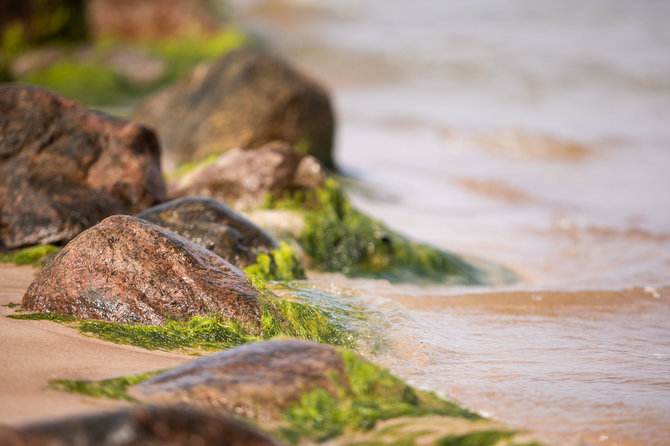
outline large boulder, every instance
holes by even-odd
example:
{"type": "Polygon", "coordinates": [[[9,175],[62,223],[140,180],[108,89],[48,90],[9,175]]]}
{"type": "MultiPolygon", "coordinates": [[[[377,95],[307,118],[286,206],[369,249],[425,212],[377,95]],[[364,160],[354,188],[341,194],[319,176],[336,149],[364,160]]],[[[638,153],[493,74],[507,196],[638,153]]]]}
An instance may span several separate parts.
{"type": "Polygon", "coordinates": [[[207,66],[199,66],[187,77],[171,87],[144,101],[133,113],[133,118],[156,129],[164,149],[178,164],[200,160],[211,154],[219,154],[234,148],[252,149],[274,140],[283,140],[299,146],[329,167],[333,166],[332,154],[334,123],[333,112],[327,92],[319,85],[298,72],[282,60],[255,50],[246,49],[231,52],[207,66]]]}
{"type": "Polygon", "coordinates": [[[109,218],[82,233],[56,254],[39,273],[23,297],[22,309],[67,314],[80,318],[149,325],[162,325],[171,319],[182,320],[195,316],[217,315],[225,319],[232,319],[260,328],[261,311],[258,300],[258,291],[249,284],[241,271],[214,254],[169,231],[135,217],[118,215],[109,218]]]}
{"type": "Polygon", "coordinates": [[[140,408],[125,409],[113,412],[40,423],[19,428],[0,430],[0,444],[7,446],[53,446],[66,445],[89,446],[107,445],[122,446],[197,446],[279,446],[278,442],[259,432],[248,424],[220,414],[216,415],[181,407],[145,407],[140,408]]]}
{"type": "Polygon", "coordinates": [[[187,404],[210,411],[214,409],[254,418],[276,418],[278,411],[285,409],[299,400],[304,393],[323,388],[333,395],[337,394],[337,385],[346,386],[346,373],[341,356],[335,347],[328,345],[296,340],[283,340],[248,344],[198,359],[161,374],[130,388],[130,394],[138,400],[155,404],[187,404]],[[339,376],[334,383],[333,376],[339,376]]]}
{"type": "Polygon", "coordinates": [[[276,198],[299,191],[314,190],[324,185],[326,177],[326,170],[314,157],[297,152],[290,144],[282,142],[271,142],[258,149],[249,151],[235,150],[225,153],[212,162],[200,166],[178,178],[171,181],[168,186],[168,194],[173,197],[180,197],[197,195],[215,198],[237,209],[246,210],[256,208],[263,204],[269,194],[276,198]]]}
{"type": "Polygon", "coordinates": [[[263,230],[250,221],[233,211],[227,206],[213,199],[200,197],[188,197],[167,202],[148,209],[136,216],[174,232],[200,246],[211,251],[239,268],[243,268],[256,262],[258,254],[268,254],[279,247],[276,241],[263,230]]]}
{"type": "Polygon", "coordinates": [[[152,131],[135,123],[89,111],[79,104],[42,89],[12,84],[1,84],[0,89],[0,250],[38,244],[68,242],[80,232],[112,214],[139,212],[165,199],[165,188],[160,169],[160,154],[157,139],[152,131]]]}

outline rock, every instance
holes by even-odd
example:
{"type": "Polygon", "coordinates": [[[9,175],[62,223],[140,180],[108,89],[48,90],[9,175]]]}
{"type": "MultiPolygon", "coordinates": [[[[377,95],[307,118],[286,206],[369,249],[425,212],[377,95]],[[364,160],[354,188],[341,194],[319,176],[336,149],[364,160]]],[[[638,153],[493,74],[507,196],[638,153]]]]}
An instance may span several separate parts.
{"type": "Polygon", "coordinates": [[[29,245],[67,242],[83,230],[112,214],[139,212],[165,199],[165,188],[160,169],[160,154],[157,139],[152,131],[135,123],[89,111],[79,104],[42,89],[12,84],[2,84],[0,88],[0,249],[13,249],[29,245]]]}
{"type": "Polygon", "coordinates": [[[256,262],[257,255],[261,253],[269,254],[274,249],[279,247],[276,241],[255,224],[233,211],[225,205],[213,199],[198,197],[190,197],[172,201],[156,206],[137,215],[139,217],[174,232],[200,246],[211,251],[239,268],[243,268],[256,262]]]}
{"type": "Polygon", "coordinates": [[[242,272],[214,254],[169,231],[135,217],[118,215],[109,218],[82,233],[57,253],[39,273],[23,297],[22,309],[67,314],[80,318],[98,319],[129,324],[162,325],[170,319],[183,320],[197,315],[204,316],[218,315],[225,319],[232,319],[259,328],[261,313],[258,300],[258,291],[248,283],[242,272]]]}
{"type": "Polygon", "coordinates": [[[166,404],[186,403],[209,411],[213,409],[226,411],[252,418],[275,418],[278,410],[286,409],[290,404],[300,400],[303,393],[322,387],[336,396],[337,392],[331,380],[336,371],[341,378],[346,376],[342,359],[336,348],[330,345],[294,340],[282,340],[248,344],[195,360],[136,385],[128,391],[131,395],[141,401],[157,404],[166,404]]]}
{"type": "Polygon", "coordinates": [[[223,415],[214,415],[182,407],[143,407],[43,423],[0,431],[0,444],[8,446],[55,446],[66,445],[89,446],[105,445],[124,446],[194,446],[222,445],[231,446],[278,446],[279,443],[245,423],[223,415]]]}
{"type": "Polygon", "coordinates": [[[278,198],[287,193],[317,189],[324,184],[326,172],[323,166],[311,156],[298,153],[291,145],[281,142],[271,142],[258,149],[249,151],[234,150],[221,155],[216,161],[201,166],[169,183],[169,195],[175,197],[198,195],[215,198],[237,209],[251,209],[256,208],[264,203],[269,193],[278,198]]]}
{"type": "Polygon", "coordinates": [[[206,34],[210,34],[217,31],[220,27],[217,12],[207,0],[88,0],[87,4],[86,15],[87,22],[91,35],[98,38],[105,37],[114,37],[126,39],[154,39],[206,34]]]}
{"type": "Polygon", "coordinates": [[[183,80],[146,100],[132,113],[136,119],[155,129],[166,151],[178,164],[201,160],[211,154],[219,154],[234,148],[254,149],[274,140],[282,140],[299,146],[329,167],[333,166],[332,154],[334,119],[329,97],[324,89],[298,72],[284,61],[255,50],[244,49],[231,52],[209,65],[199,67],[183,80]]]}
{"type": "Polygon", "coordinates": [[[164,61],[156,57],[151,56],[131,47],[112,49],[104,58],[104,62],[116,72],[124,82],[135,88],[141,88],[150,86],[160,81],[166,72],[166,65],[164,61]]]}

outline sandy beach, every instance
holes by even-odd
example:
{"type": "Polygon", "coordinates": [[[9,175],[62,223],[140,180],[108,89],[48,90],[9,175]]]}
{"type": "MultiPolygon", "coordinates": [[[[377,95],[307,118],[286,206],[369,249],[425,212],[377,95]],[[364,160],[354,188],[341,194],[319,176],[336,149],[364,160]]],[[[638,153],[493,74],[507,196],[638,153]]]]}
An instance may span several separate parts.
{"type": "Polygon", "coordinates": [[[2,364],[0,368],[0,425],[9,426],[57,418],[75,414],[89,414],[96,411],[103,411],[130,404],[126,402],[84,397],[48,389],[48,381],[56,379],[104,379],[135,374],[172,367],[194,358],[185,354],[151,351],[102,341],[82,335],[76,330],[61,324],[45,321],[14,320],[5,316],[16,312],[6,304],[20,302],[38,269],[28,266],[15,266],[11,264],[0,264],[0,339],[0,350],[2,354],[2,364]]]}

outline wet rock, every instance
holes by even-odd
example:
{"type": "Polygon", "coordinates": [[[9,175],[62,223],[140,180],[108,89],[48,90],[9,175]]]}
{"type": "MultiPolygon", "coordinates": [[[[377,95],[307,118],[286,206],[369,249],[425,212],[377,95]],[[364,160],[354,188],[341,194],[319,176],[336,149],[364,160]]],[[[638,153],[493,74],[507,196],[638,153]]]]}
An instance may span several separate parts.
{"type": "Polygon", "coordinates": [[[44,312],[67,314],[80,318],[99,319],[116,322],[149,325],[162,325],[169,319],[182,320],[196,315],[203,316],[219,315],[225,319],[234,319],[260,328],[260,311],[257,290],[249,284],[241,271],[214,254],[169,231],[135,217],[118,215],[110,217],[79,235],[52,258],[37,276],[23,297],[22,308],[44,312]]]}
{"type": "Polygon", "coordinates": [[[255,224],[233,211],[227,206],[213,199],[198,197],[189,197],[164,203],[147,210],[136,216],[174,232],[200,246],[213,252],[239,268],[243,268],[256,262],[257,255],[262,253],[267,254],[279,247],[276,241],[255,224]]]}
{"type": "Polygon", "coordinates": [[[324,89],[298,72],[282,60],[254,50],[236,50],[209,65],[199,67],[183,80],[147,100],[136,109],[132,116],[156,130],[163,146],[178,164],[200,160],[211,154],[218,154],[234,148],[252,149],[274,140],[286,141],[300,146],[330,168],[333,164],[332,155],[334,120],[329,97],[324,89]]]}
{"type": "Polygon", "coordinates": [[[211,2],[204,0],[88,0],[86,11],[87,23],[91,34],[95,37],[119,37],[125,39],[149,39],[177,37],[198,34],[209,34],[217,31],[221,26],[211,2]]]}
{"type": "Polygon", "coordinates": [[[311,156],[298,153],[290,144],[282,142],[271,142],[258,149],[249,151],[234,150],[222,155],[215,161],[201,166],[169,183],[169,195],[175,197],[198,195],[215,198],[237,209],[250,209],[257,208],[265,202],[268,193],[277,198],[291,192],[312,190],[322,186],[326,178],[326,172],[323,166],[311,156]]]}
{"type": "Polygon", "coordinates": [[[159,375],[130,389],[130,394],[142,401],[161,404],[170,403],[186,403],[197,407],[227,411],[253,418],[274,418],[279,410],[286,409],[290,404],[300,400],[302,394],[318,388],[325,388],[334,395],[338,394],[331,380],[336,371],[340,377],[346,376],[341,356],[333,346],[295,340],[283,340],[249,344],[201,358],[159,375]]]}
{"type": "Polygon", "coordinates": [[[126,446],[195,446],[221,445],[234,446],[275,446],[279,443],[248,425],[230,417],[197,411],[193,409],[170,407],[144,407],[44,423],[0,431],[0,444],[8,446],[57,446],[64,445],[91,446],[103,445],[126,446]]]}
{"type": "Polygon", "coordinates": [[[12,249],[30,245],[67,242],[83,230],[112,214],[139,212],[165,199],[165,187],[160,171],[159,148],[154,132],[135,123],[89,111],[79,104],[42,89],[12,84],[0,85],[0,249],[12,249]]]}

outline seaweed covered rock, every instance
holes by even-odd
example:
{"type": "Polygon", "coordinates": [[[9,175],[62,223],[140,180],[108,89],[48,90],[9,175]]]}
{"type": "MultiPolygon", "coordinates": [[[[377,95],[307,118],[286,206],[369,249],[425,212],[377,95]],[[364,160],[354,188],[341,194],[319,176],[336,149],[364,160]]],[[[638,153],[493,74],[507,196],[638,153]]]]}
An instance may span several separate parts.
{"type": "Polygon", "coordinates": [[[298,153],[289,143],[274,141],[252,151],[235,150],[225,153],[212,162],[200,165],[169,183],[169,195],[176,197],[199,195],[215,198],[239,209],[252,209],[263,205],[269,195],[275,198],[298,192],[313,191],[323,185],[326,178],[326,170],[314,157],[298,153]]]}
{"type": "Polygon", "coordinates": [[[68,314],[76,317],[146,325],[163,325],[170,319],[183,320],[195,316],[218,316],[226,320],[232,319],[253,326],[260,327],[261,310],[258,299],[258,290],[248,283],[244,273],[214,254],[169,231],[135,217],[118,215],[109,218],[82,233],[51,258],[29,287],[22,300],[22,308],[44,312],[68,314]]]}
{"type": "Polygon", "coordinates": [[[188,446],[192,445],[209,446],[219,445],[238,446],[278,446],[279,443],[246,424],[223,415],[214,415],[187,408],[165,407],[142,407],[89,416],[77,417],[0,431],[0,444],[7,446],[32,446],[65,445],[92,446],[102,445],[129,446],[188,446]]]}
{"type": "Polygon", "coordinates": [[[129,389],[130,394],[141,401],[160,404],[184,403],[211,411],[229,412],[255,419],[269,421],[271,426],[278,426],[275,432],[295,444],[300,437],[318,442],[338,435],[347,430],[370,430],[378,421],[397,417],[434,415],[479,420],[477,415],[462,408],[455,403],[443,400],[432,394],[414,389],[382,368],[361,359],[354,353],[326,345],[294,340],[281,340],[249,344],[202,358],[151,378],[129,389]]]}
{"type": "Polygon", "coordinates": [[[215,200],[201,197],[188,197],[167,202],[149,209],[136,216],[174,232],[200,246],[213,252],[237,267],[242,268],[256,263],[257,256],[262,253],[267,254],[280,247],[276,241],[255,224],[233,211],[227,206],[215,200]]]}
{"type": "Polygon", "coordinates": [[[12,84],[0,85],[0,249],[13,249],[30,245],[68,242],[80,232],[112,214],[139,212],[165,199],[165,186],[160,172],[159,147],[154,132],[135,123],[89,111],[79,104],[42,89],[12,84]]]}
{"type": "Polygon", "coordinates": [[[191,74],[171,87],[145,100],[133,113],[134,118],[156,129],[164,149],[178,164],[201,160],[211,154],[219,154],[234,148],[253,149],[274,140],[286,141],[299,146],[330,168],[333,164],[332,154],[334,122],[332,109],[328,95],[322,87],[298,72],[284,61],[256,50],[245,49],[231,52],[209,65],[196,68],[191,74]]]}
{"type": "Polygon", "coordinates": [[[275,418],[278,410],[285,409],[292,403],[299,401],[302,394],[318,388],[325,388],[335,395],[336,390],[329,376],[333,371],[343,378],[345,374],[343,362],[335,347],[327,345],[295,340],[285,340],[249,344],[195,360],[152,378],[130,389],[129,393],[141,401],[157,404],[186,403],[208,409],[216,408],[254,418],[275,418]]]}

